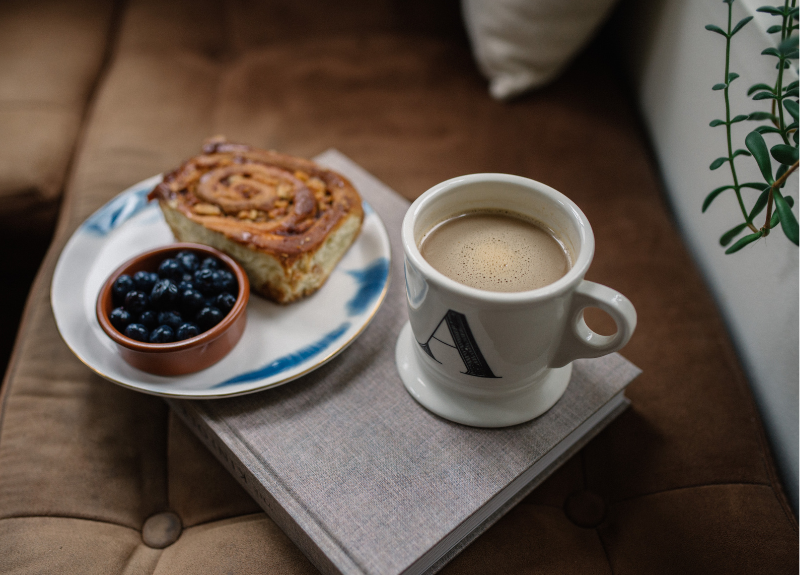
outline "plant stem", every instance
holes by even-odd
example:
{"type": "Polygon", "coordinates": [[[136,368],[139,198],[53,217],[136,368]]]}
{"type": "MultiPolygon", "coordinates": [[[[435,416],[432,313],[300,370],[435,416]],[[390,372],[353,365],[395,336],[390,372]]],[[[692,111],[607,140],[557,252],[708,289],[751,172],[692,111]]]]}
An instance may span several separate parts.
{"type": "Polygon", "coordinates": [[[734,159],[732,146],[730,105],[729,98],[729,79],[730,53],[732,22],[732,2],[728,4],[728,20],[726,42],[725,75],[724,82],[725,86],[724,91],[724,97],[726,109],[726,129],[728,153],[728,157],[733,180],[734,183],[733,188],[743,215],[748,226],[753,232],[758,232],[757,228],[754,226],[744,205],[734,164],[734,159]]]}
{"type": "MultiPolygon", "coordinates": [[[[790,145],[786,129],[786,125],[784,117],[783,102],[784,97],[782,84],[785,59],[782,53],[779,58],[778,75],[775,94],[777,98],[777,103],[779,119],[779,128],[782,139],[786,145],[790,145]]],[[[791,24],[790,16],[788,16],[789,4],[789,0],[785,0],[783,21],[782,23],[781,42],[787,38],[787,23],[791,24]]],[[[770,197],[771,200],[771,192],[770,197]]]]}
{"type": "MultiPolygon", "coordinates": [[[[790,145],[787,132],[783,107],[783,101],[784,97],[782,84],[785,58],[783,54],[779,55],[778,74],[775,91],[776,98],[773,102],[773,106],[777,103],[779,123],[778,128],[784,144],[790,145]]],[[[781,187],[789,175],[797,169],[799,163],[795,162],[795,164],[786,171],[783,176],[774,182],[770,187],[768,199],[765,224],[761,229],[764,238],[769,234],[773,205],[773,192],[781,187]]],[[[790,0],[785,0],[784,7],[784,14],[782,18],[781,35],[781,43],[791,34],[791,18],[789,15],[790,0]]],[[[796,0],[792,0],[792,5],[796,4],[796,0]]]]}
{"type": "Polygon", "coordinates": [[[772,216],[773,196],[773,190],[779,189],[783,184],[791,173],[798,169],[798,162],[795,162],[782,176],[771,185],[768,198],[767,213],[767,217],[764,226],[760,229],[763,233],[763,237],[766,237],[769,233],[772,216]]]}

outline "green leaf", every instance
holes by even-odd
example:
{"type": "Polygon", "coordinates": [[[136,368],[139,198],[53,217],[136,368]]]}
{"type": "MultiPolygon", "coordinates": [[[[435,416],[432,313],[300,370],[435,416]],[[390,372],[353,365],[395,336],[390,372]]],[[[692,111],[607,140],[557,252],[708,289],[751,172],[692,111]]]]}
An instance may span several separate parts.
{"type": "Polygon", "coordinates": [[[776,57],[781,57],[781,55],[776,48],[772,47],[770,47],[765,49],[760,53],[763,55],[772,55],[776,57]]]}
{"type": "Polygon", "coordinates": [[[783,104],[787,111],[791,114],[795,121],[798,121],[799,112],[798,107],[798,103],[792,100],[783,100],[783,104]]]}
{"type": "Polygon", "coordinates": [[[770,133],[776,133],[780,134],[781,130],[778,129],[773,126],[760,126],[754,129],[756,131],[761,134],[770,133]]]}
{"type": "Polygon", "coordinates": [[[736,157],[741,155],[746,156],[751,156],[750,152],[747,151],[743,149],[738,149],[733,153],[732,157],[736,157]]]}
{"type": "Polygon", "coordinates": [[[779,144],[772,147],[770,151],[772,157],[782,164],[791,166],[793,164],[798,161],[798,148],[784,144],[779,144]]]}
{"type": "Polygon", "coordinates": [[[789,240],[799,246],[798,233],[798,223],[789,205],[778,190],[773,190],[773,197],[776,210],[780,215],[780,219],[781,227],[789,240]]]}
{"type": "Polygon", "coordinates": [[[767,29],[767,31],[770,35],[771,34],[783,31],[782,30],[782,26],[780,25],[773,25],[767,29]]]}
{"type": "Polygon", "coordinates": [[[769,188],[769,186],[763,182],[751,182],[740,184],[740,188],[750,188],[758,190],[764,190],[765,188],[769,188]]]}
{"type": "Polygon", "coordinates": [[[709,169],[712,170],[716,170],[726,162],[730,160],[726,157],[720,157],[715,160],[710,164],[709,169]]]}
{"type": "Polygon", "coordinates": [[[717,188],[707,195],[703,203],[701,211],[704,213],[716,197],[720,195],[724,191],[730,189],[734,189],[732,185],[728,185],[717,188]]]}
{"type": "Polygon", "coordinates": [[[721,236],[719,241],[722,246],[726,246],[740,233],[747,227],[748,223],[743,223],[736,226],[721,236]]]}
{"type": "Polygon", "coordinates": [[[779,44],[778,48],[778,52],[786,57],[790,57],[791,53],[798,51],[798,36],[791,36],[786,38],[779,44]]]}
{"type": "Polygon", "coordinates": [[[748,115],[738,115],[731,120],[731,124],[740,122],[748,119],[748,115]]]}
{"type": "Polygon", "coordinates": [[[762,237],[763,232],[759,230],[758,232],[745,236],[739,240],[732,246],[725,251],[725,254],[731,254],[736,252],[740,250],[746,246],[762,237]]]}
{"type": "Polygon", "coordinates": [[[766,13],[777,16],[784,16],[783,10],[778,8],[770,6],[762,6],[755,11],[759,12],[766,13]]]}
{"type": "Polygon", "coordinates": [[[752,16],[748,16],[738,22],[731,32],[731,37],[737,33],[742,28],[754,18],[752,16]]]}
{"type": "Polygon", "coordinates": [[[749,133],[745,140],[746,147],[752,154],[755,159],[764,178],[769,184],[773,184],[771,163],[767,147],[762,135],[755,131],[749,133]]]}
{"type": "Polygon", "coordinates": [[[797,97],[800,96],[800,94],[797,87],[795,87],[785,92],[785,96],[793,97],[797,97]]]}
{"type": "MultiPolygon", "coordinates": [[[[777,225],[780,221],[780,213],[776,211],[773,215],[770,221],[770,228],[773,229],[777,227],[777,225]]],[[[788,196],[784,198],[789,206],[792,207],[794,202],[793,202],[792,198],[788,196]]]]}
{"type": "Polygon", "coordinates": [[[750,87],[747,93],[748,96],[752,95],[755,91],[764,90],[771,92],[769,93],[774,93],[774,87],[764,83],[757,83],[750,87]]]}
{"type": "Polygon", "coordinates": [[[727,38],[728,37],[727,33],[717,26],[710,24],[705,26],[705,29],[714,32],[718,33],[727,38]]]}
{"type": "Polygon", "coordinates": [[[790,90],[795,88],[799,88],[797,87],[800,86],[800,82],[798,81],[794,81],[784,88],[786,90],[790,90]]]}
{"type": "Polygon", "coordinates": [[[777,122],[779,121],[778,117],[768,112],[758,111],[750,114],[748,117],[749,120],[763,121],[767,120],[777,122]]]}
{"type": "Polygon", "coordinates": [[[713,86],[712,85],[712,90],[717,91],[722,90],[728,87],[728,84],[722,83],[718,83],[713,86]]]}
{"type": "Polygon", "coordinates": [[[721,125],[725,125],[725,123],[723,120],[715,119],[716,120],[712,120],[709,125],[712,127],[715,127],[721,125]]]}
{"type": "Polygon", "coordinates": [[[776,99],[776,97],[773,93],[769,92],[760,92],[754,95],[752,99],[754,100],[775,99],[776,99]]]}
{"type": "Polygon", "coordinates": [[[770,188],[768,185],[759,196],[749,215],[750,221],[752,221],[766,206],[768,202],[769,192],[770,188]]]}
{"type": "Polygon", "coordinates": [[[732,72],[728,74],[728,84],[729,84],[733,81],[739,77],[739,74],[732,72]]]}

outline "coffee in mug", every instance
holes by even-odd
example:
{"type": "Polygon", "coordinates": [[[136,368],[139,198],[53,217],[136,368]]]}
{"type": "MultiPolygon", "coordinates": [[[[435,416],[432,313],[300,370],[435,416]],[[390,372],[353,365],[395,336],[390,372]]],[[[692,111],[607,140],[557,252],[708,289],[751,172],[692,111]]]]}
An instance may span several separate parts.
{"type": "Polygon", "coordinates": [[[569,384],[573,360],[601,356],[619,350],[630,338],[636,326],[636,312],[628,298],[613,289],[584,279],[594,254],[594,238],[590,224],[578,206],[563,194],[534,180],[506,174],[474,174],[450,179],[423,193],[410,207],[401,226],[409,320],[398,337],[395,362],[404,385],[416,402],[440,416],[464,424],[482,427],[501,427],[525,422],[547,411],[560,399],[569,384]],[[598,307],[612,316],[618,331],[609,337],[592,331],[583,320],[584,308],[598,307]]]}
{"type": "Polygon", "coordinates": [[[444,275],[462,284],[479,289],[498,292],[519,292],[532,290],[551,284],[565,275],[571,266],[571,257],[563,241],[557,238],[554,232],[542,224],[520,214],[500,210],[467,212],[439,223],[424,236],[419,249],[424,259],[444,275]]]}

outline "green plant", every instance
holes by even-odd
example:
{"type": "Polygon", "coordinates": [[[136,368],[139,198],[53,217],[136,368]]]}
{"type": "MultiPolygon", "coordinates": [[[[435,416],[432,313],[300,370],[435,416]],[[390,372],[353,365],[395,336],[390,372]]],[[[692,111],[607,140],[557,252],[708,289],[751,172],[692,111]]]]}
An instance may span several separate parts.
{"type": "Polygon", "coordinates": [[[719,243],[725,248],[747,228],[751,233],[742,237],[726,250],[725,254],[731,254],[767,235],[779,224],[784,233],[794,244],[798,245],[798,222],[791,210],[795,200],[781,192],[789,175],[798,168],[798,81],[784,85],[784,72],[798,56],[798,13],[797,0],[785,0],[783,6],[763,6],[757,11],[781,18],[781,24],[772,26],[767,30],[771,34],[781,33],[778,48],[770,47],[762,51],[763,55],[777,58],[777,77],[774,85],[760,83],[751,86],[747,93],[754,100],[772,100],[771,112],[759,111],[731,118],[729,88],[739,75],[730,71],[731,39],[751,20],[752,16],[743,19],[732,27],[732,0],[723,0],[728,6],[727,31],[715,25],[708,25],[704,28],[726,37],[725,75],[723,83],[715,84],[711,90],[723,90],[725,105],[725,120],[714,119],[710,127],[726,126],[728,156],[719,157],[711,163],[710,169],[715,170],[727,163],[730,167],[733,184],[719,187],[708,194],[703,203],[702,212],[706,211],[714,199],[727,190],[734,190],[744,221],[722,235],[719,243]],[[737,156],[753,157],[765,181],[739,183],[734,161],[737,156]],[[732,149],[732,125],[746,120],[770,122],[756,128],[745,137],[745,149],[732,149]],[[751,189],[761,192],[749,211],[746,207],[742,194],[742,189],[751,189]],[[754,220],[766,207],[766,216],[763,227],[757,227],[754,220]],[[768,149],[764,135],[781,138],[779,142],[768,149]],[[774,177],[770,156],[779,162],[774,177]],[[789,115],[795,121],[786,123],[789,115]]]}

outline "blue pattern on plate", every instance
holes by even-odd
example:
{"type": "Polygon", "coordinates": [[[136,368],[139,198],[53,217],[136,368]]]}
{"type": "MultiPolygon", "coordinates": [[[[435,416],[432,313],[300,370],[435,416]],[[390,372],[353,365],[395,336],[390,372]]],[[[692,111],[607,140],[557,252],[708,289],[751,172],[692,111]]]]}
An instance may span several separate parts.
{"type": "Polygon", "coordinates": [[[322,352],[347,331],[351,326],[350,322],[346,322],[324,336],[319,340],[295,352],[283,356],[256,370],[243,373],[213,386],[214,389],[234,384],[261,380],[281,373],[297,366],[322,352]]]}
{"type": "Polygon", "coordinates": [[[358,290],[354,297],[347,302],[347,312],[350,317],[364,313],[375,298],[379,297],[385,286],[389,271],[389,260],[385,257],[380,257],[364,269],[358,270],[347,271],[348,274],[355,278],[359,285],[358,290]]]}
{"type": "Polygon", "coordinates": [[[369,203],[362,199],[362,208],[364,212],[365,216],[367,216],[375,213],[374,209],[373,209],[369,203]]]}
{"type": "Polygon", "coordinates": [[[105,236],[135,215],[148,205],[147,195],[153,187],[145,186],[120,195],[114,198],[97,211],[84,222],[82,228],[93,235],[105,236]]]}

